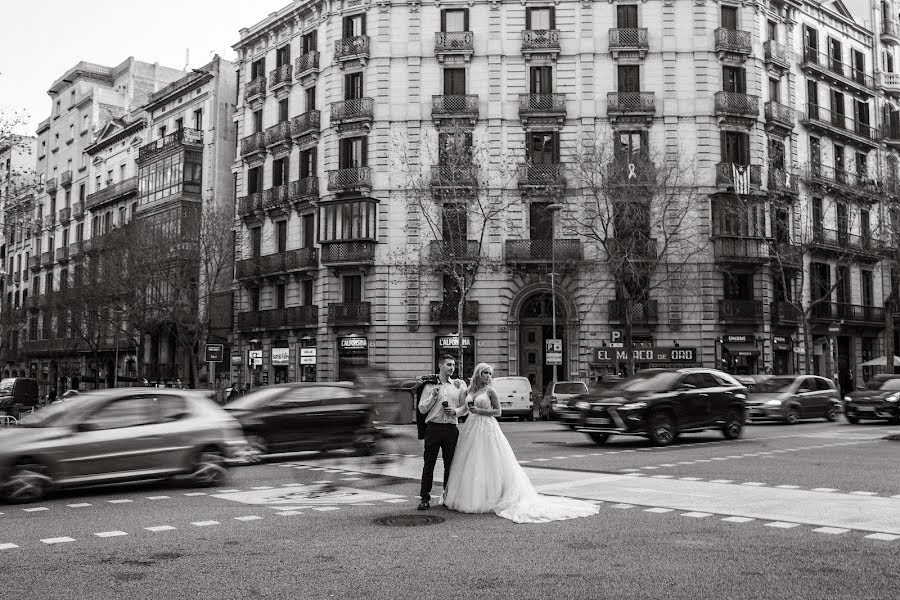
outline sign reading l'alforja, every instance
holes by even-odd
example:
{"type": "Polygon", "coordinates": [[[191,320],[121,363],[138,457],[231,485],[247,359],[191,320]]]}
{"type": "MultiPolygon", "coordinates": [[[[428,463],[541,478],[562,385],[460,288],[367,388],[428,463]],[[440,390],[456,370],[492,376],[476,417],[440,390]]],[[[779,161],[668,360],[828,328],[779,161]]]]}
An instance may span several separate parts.
{"type": "MultiPolygon", "coordinates": [[[[669,363],[697,363],[697,355],[696,348],[688,347],[654,347],[652,348],[632,348],[630,352],[636,362],[669,363]]],[[[613,348],[602,347],[593,349],[593,357],[596,362],[605,363],[620,362],[629,360],[629,350],[613,348]]]]}

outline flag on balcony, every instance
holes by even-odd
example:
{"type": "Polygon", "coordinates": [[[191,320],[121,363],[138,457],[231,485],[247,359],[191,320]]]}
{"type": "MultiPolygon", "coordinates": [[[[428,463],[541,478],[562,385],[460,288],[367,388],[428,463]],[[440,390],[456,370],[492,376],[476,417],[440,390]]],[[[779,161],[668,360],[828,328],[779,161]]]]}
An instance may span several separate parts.
{"type": "Polygon", "coordinates": [[[747,165],[741,165],[732,163],[733,175],[733,182],[736,194],[750,194],[750,167],[747,165]]]}

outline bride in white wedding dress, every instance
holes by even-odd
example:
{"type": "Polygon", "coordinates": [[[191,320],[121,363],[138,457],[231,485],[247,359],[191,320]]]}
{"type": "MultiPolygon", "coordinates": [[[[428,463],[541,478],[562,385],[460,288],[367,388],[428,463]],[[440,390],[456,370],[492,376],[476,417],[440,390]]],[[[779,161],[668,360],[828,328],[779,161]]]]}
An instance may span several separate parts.
{"type": "Polygon", "coordinates": [[[470,415],[462,427],[445,493],[445,506],[450,509],[467,513],[480,513],[493,512],[502,517],[518,523],[536,523],[582,517],[597,514],[599,510],[595,504],[568,498],[539,495],[518,462],[510,445],[495,418],[502,413],[497,395],[490,385],[493,372],[492,365],[481,363],[476,366],[466,400],[466,407],[460,414],[470,415]]]}

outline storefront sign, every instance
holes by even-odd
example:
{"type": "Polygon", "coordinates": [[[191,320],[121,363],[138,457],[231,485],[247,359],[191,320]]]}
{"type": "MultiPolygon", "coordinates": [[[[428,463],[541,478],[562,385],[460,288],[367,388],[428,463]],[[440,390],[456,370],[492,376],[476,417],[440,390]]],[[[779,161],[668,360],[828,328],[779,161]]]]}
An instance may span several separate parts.
{"type": "MultiPolygon", "coordinates": [[[[685,363],[698,363],[696,348],[688,347],[654,347],[652,348],[633,348],[630,353],[635,362],[666,363],[680,364],[685,363]]],[[[594,349],[593,356],[596,363],[608,363],[627,362],[629,358],[629,350],[621,349],[603,347],[594,349]]]]}
{"type": "Polygon", "coordinates": [[[271,353],[271,364],[274,366],[285,366],[289,365],[289,348],[272,348],[271,353]]]}
{"type": "MultiPolygon", "coordinates": [[[[439,348],[459,348],[459,336],[439,336],[437,343],[439,348]]],[[[473,344],[473,336],[463,336],[462,341],[463,348],[470,348],[473,344]]]]}
{"type": "Polygon", "coordinates": [[[791,347],[791,341],[785,336],[773,336],[772,340],[773,346],[773,350],[778,351],[790,351],[791,347]]]}
{"type": "Polygon", "coordinates": [[[342,352],[363,352],[367,351],[368,345],[368,339],[365,337],[357,337],[345,337],[339,338],[339,350],[342,352]]]}
{"type": "Polygon", "coordinates": [[[262,366],[262,350],[248,350],[249,364],[251,367],[256,366],[262,366]]]}
{"type": "Polygon", "coordinates": [[[727,344],[729,343],[740,344],[755,344],[755,339],[754,335],[750,334],[730,334],[728,335],[724,335],[722,341],[727,344]]]}

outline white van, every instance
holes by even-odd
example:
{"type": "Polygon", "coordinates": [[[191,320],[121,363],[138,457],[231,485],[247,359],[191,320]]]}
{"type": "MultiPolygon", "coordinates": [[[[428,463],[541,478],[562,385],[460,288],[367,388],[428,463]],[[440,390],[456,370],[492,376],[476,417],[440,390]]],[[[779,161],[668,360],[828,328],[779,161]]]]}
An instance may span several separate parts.
{"type": "Polygon", "coordinates": [[[493,377],[492,386],[497,394],[502,412],[501,418],[511,417],[533,421],[532,387],[527,377],[520,376],[493,377]]]}

